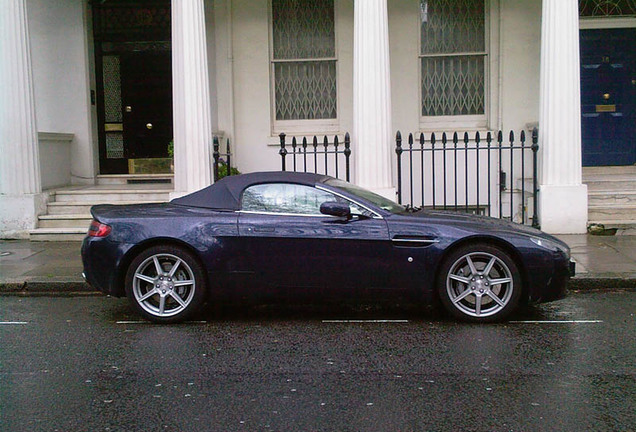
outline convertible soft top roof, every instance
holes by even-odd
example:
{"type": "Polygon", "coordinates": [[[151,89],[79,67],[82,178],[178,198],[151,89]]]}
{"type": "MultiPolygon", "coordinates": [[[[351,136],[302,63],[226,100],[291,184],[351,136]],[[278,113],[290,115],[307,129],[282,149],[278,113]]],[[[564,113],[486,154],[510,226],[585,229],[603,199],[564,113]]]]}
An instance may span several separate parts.
{"type": "Polygon", "coordinates": [[[282,172],[259,172],[233,176],[228,176],[205,188],[182,197],[172,200],[171,203],[178,205],[221,210],[239,210],[241,194],[244,189],[252,185],[266,183],[294,183],[312,186],[318,183],[323,183],[333,177],[319,174],[288,172],[282,172]]]}

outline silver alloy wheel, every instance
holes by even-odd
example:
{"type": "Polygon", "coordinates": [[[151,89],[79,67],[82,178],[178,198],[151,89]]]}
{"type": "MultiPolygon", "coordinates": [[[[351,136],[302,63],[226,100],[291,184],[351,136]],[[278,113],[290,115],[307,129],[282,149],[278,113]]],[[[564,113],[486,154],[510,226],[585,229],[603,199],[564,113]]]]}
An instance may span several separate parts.
{"type": "Polygon", "coordinates": [[[494,315],[502,311],[511,300],[514,289],[513,276],[508,266],[497,256],[484,252],[473,252],[462,256],[452,265],[446,279],[446,289],[452,305],[465,314],[472,317],[486,317],[494,315]]]}
{"type": "Polygon", "coordinates": [[[196,288],[194,273],[188,264],[178,256],[166,253],[160,253],[151,256],[144,260],[137,268],[134,273],[132,290],[136,301],[143,310],[156,317],[171,317],[184,311],[192,301],[196,288]]]}

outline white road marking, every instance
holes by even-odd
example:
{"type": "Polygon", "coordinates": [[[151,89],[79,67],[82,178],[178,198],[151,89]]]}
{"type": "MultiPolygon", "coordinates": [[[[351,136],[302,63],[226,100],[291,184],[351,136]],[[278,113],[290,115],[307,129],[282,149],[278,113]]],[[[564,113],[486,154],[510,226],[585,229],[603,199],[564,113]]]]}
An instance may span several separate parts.
{"type": "Polygon", "coordinates": [[[407,323],[410,321],[408,320],[397,320],[381,319],[378,319],[374,320],[322,320],[322,323],[407,323]]]}
{"type": "MultiPolygon", "coordinates": [[[[155,324],[155,323],[148,321],[116,321],[116,324],[155,324]]],[[[189,324],[204,324],[208,322],[206,321],[187,321],[184,323],[189,324]]]]}
{"type": "Polygon", "coordinates": [[[603,320],[538,320],[534,321],[531,320],[527,321],[511,321],[508,323],[531,324],[560,324],[567,323],[565,324],[582,323],[603,323],[603,320]]]}
{"type": "Polygon", "coordinates": [[[24,325],[28,324],[28,322],[20,321],[7,321],[5,322],[0,322],[0,325],[24,325]]]}

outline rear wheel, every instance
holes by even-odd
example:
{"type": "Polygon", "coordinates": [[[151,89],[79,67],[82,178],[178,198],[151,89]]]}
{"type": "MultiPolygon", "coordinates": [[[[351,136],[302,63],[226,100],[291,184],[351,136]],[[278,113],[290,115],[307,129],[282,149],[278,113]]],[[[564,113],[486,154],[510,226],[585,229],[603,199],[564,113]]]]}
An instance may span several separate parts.
{"type": "Polygon", "coordinates": [[[205,296],[205,281],[203,269],[191,253],[180,247],[166,245],[151,247],[134,258],[129,267],[126,277],[126,294],[134,308],[140,312],[144,317],[154,322],[163,323],[172,323],[182,321],[190,317],[202,306],[205,296]]]}
{"type": "Polygon", "coordinates": [[[490,322],[501,321],[511,313],[518,305],[522,289],[521,278],[517,266],[512,258],[505,252],[499,248],[488,244],[479,243],[458,249],[445,259],[441,267],[438,280],[438,293],[445,308],[455,317],[465,321],[478,322],[490,322]]]}

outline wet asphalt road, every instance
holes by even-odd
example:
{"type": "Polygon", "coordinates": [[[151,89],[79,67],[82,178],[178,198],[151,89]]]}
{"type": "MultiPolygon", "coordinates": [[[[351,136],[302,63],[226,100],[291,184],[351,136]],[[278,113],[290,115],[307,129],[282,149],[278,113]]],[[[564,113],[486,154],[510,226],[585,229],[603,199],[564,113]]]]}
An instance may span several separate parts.
{"type": "Polygon", "coordinates": [[[636,429],[636,292],[576,293],[561,301],[530,308],[514,318],[518,322],[480,326],[454,323],[435,313],[396,307],[347,308],[330,305],[308,306],[229,307],[205,310],[198,322],[163,327],[141,322],[124,300],[101,297],[0,297],[0,408],[0,431],[425,431],[557,431],[627,431],[636,429]],[[344,318],[361,322],[341,322],[344,318]]]}

